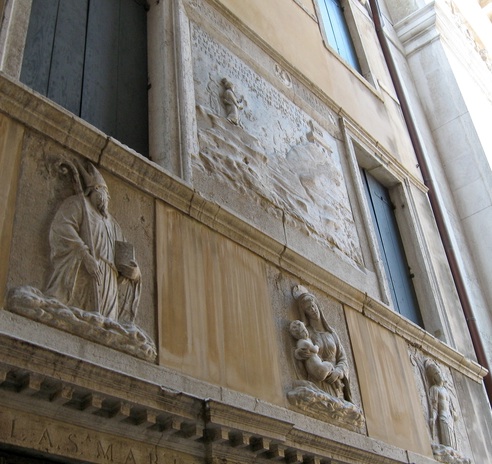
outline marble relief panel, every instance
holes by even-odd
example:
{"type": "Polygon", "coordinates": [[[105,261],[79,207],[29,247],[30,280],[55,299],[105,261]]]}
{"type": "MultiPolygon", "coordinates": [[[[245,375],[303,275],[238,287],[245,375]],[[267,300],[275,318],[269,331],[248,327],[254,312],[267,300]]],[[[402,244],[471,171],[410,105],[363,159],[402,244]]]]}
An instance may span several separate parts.
{"type": "Polygon", "coordinates": [[[157,356],[154,341],[154,296],[151,276],[154,271],[153,250],[147,243],[153,243],[153,200],[108,173],[103,173],[91,163],[72,153],[64,152],[61,147],[38,134],[27,132],[23,140],[23,154],[10,256],[5,310],[54,328],[152,362],[157,356]]]}
{"type": "MultiPolygon", "coordinates": [[[[361,252],[340,162],[340,154],[336,139],[274,86],[205,31],[192,24],[193,62],[200,152],[193,160],[193,178],[207,178],[211,185],[238,192],[266,210],[287,212],[287,223],[340,252],[351,262],[359,265],[362,261],[361,252]]],[[[277,64],[275,73],[279,88],[292,88],[292,77],[277,64]]]]}
{"type": "Polygon", "coordinates": [[[472,453],[467,438],[458,397],[450,369],[437,361],[427,356],[415,347],[409,347],[409,357],[413,367],[417,386],[424,416],[427,420],[427,431],[430,437],[433,454],[436,461],[451,464],[469,464],[471,461],[469,457],[472,453]]]}

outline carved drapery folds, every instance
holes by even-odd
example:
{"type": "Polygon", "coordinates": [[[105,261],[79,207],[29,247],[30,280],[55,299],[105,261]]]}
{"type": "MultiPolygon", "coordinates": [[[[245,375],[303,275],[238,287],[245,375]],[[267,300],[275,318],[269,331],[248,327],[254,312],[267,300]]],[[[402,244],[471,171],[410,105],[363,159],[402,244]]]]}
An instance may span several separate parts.
{"type": "Polygon", "coordinates": [[[226,110],[227,115],[226,117],[228,121],[235,125],[240,126],[240,114],[243,109],[244,98],[237,95],[235,89],[234,84],[226,78],[223,78],[221,81],[224,88],[221,98],[226,110]]]}
{"type": "Polygon", "coordinates": [[[432,359],[425,359],[423,365],[427,387],[429,411],[429,425],[432,442],[432,446],[434,457],[437,461],[452,464],[470,464],[470,459],[464,457],[457,451],[458,447],[456,437],[455,424],[459,417],[455,402],[450,389],[439,366],[432,359]]]}
{"type": "Polygon", "coordinates": [[[452,382],[448,380],[450,376],[434,359],[428,358],[421,352],[414,348],[410,349],[410,358],[413,365],[421,387],[421,400],[424,414],[428,421],[428,427],[433,454],[436,461],[451,464],[468,464],[472,461],[457,450],[465,448],[463,430],[460,430],[460,412],[455,390],[452,382]]]}
{"type": "Polygon", "coordinates": [[[353,403],[350,386],[348,360],[343,346],[333,328],[329,326],[322,312],[316,297],[301,286],[295,286],[292,291],[294,297],[297,301],[300,319],[291,322],[289,329],[292,336],[297,342],[293,351],[293,360],[296,370],[298,380],[294,382],[293,387],[287,394],[290,403],[317,418],[355,430],[362,428],[365,422],[361,409],[353,403]]]}
{"type": "Polygon", "coordinates": [[[133,246],[125,241],[120,226],[108,211],[110,197],[106,183],[97,169],[90,163],[85,168],[62,158],[54,163],[55,170],[71,178],[75,193],[61,203],[52,221],[49,236],[51,254],[52,272],[45,292],[28,286],[11,289],[8,295],[6,309],[32,319],[131,354],[150,361],[156,358],[155,344],[135,323],[141,290],[141,271],[135,259],[133,246]]]}

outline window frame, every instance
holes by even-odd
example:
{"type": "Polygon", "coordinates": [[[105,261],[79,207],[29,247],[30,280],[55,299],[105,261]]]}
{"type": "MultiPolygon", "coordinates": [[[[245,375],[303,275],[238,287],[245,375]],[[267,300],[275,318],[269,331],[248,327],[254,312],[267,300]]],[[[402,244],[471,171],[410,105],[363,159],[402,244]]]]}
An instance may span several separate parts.
{"type": "Polygon", "coordinates": [[[446,343],[453,344],[453,337],[442,292],[446,290],[442,288],[437,277],[438,271],[430,253],[429,243],[433,240],[420,218],[419,207],[427,208],[427,212],[432,215],[427,197],[427,189],[424,184],[411,174],[389,153],[378,144],[371,140],[355,126],[342,116],[341,120],[347,157],[342,158],[348,173],[349,194],[358,233],[362,248],[363,262],[368,272],[375,272],[379,283],[379,295],[375,298],[391,308],[392,312],[410,322],[415,323],[397,312],[394,308],[371,215],[360,169],[366,169],[382,184],[388,189],[392,202],[396,207],[394,211],[408,265],[414,275],[412,279],[423,323],[423,329],[446,343]]]}
{"type": "MultiPolygon", "coordinates": [[[[198,152],[196,121],[194,117],[195,108],[193,74],[191,67],[191,40],[189,22],[185,6],[178,0],[152,3],[147,13],[147,66],[149,78],[148,87],[148,119],[149,159],[155,163],[186,182],[191,181],[191,155],[198,152]],[[168,117],[171,113],[176,117],[168,117]]],[[[8,76],[20,82],[20,76],[26,39],[31,11],[31,1],[13,1],[5,3],[4,14],[0,19],[0,70],[8,76]]],[[[56,105],[61,106],[47,97],[40,96],[56,105]]],[[[124,146],[119,140],[114,140],[124,146]]]]}
{"type": "Polygon", "coordinates": [[[113,4],[89,0],[74,3],[52,2],[48,7],[41,0],[31,1],[19,77],[21,82],[42,95],[116,140],[145,156],[149,156],[148,105],[147,8],[142,4],[121,0],[113,4]]]}
{"type": "MultiPolygon", "coordinates": [[[[361,76],[372,85],[377,86],[372,75],[358,28],[353,9],[357,8],[361,9],[361,5],[353,6],[351,0],[339,0],[340,5],[342,10],[348,32],[358,64],[358,68],[353,66],[350,62],[333,47],[328,38],[325,25],[322,18],[323,16],[319,2],[325,0],[313,0],[319,29],[325,47],[350,69],[357,74],[361,76]]],[[[367,12],[364,8],[361,14],[367,17],[367,12]]]]}
{"type": "Polygon", "coordinates": [[[396,208],[394,200],[395,194],[393,187],[393,193],[367,170],[361,168],[361,178],[366,191],[366,204],[371,214],[372,228],[377,240],[379,253],[383,266],[391,300],[394,308],[397,312],[423,328],[423,321],[414,283],[415,271],[410,267],[405,249],[404,250],[402,235],[395,213],[396,208]],[[379,206],[374,203],[380,199],[379,192],[385,197],[383,201],[378,202],[379,206]],[[397,290],[396,286],[400,287],[401,291],[397,290]]]}

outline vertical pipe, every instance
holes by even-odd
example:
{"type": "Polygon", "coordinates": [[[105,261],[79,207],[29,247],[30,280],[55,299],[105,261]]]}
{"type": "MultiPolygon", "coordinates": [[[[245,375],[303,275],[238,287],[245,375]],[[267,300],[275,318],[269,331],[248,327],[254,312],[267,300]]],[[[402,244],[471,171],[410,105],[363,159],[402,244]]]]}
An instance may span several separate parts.
{"type": "Polygon", "coordinates": [[[385,58],[402,111],[425,185],[429,188],[428,195],[444,248],[470,334],[478,362],[489,371],[484,378],[484,383],[490,405],[492,405],[492,376],[478,329],[477,323],[459,264],[456,253],[452,245],[450,233],[445,221],[443,209],[435,192],[434,182],[418,131],[410,111],[410,107],[407,99],[385,34],[382,25],[381,17],[377,0],[369,0],[378,39],[385,58]]]}

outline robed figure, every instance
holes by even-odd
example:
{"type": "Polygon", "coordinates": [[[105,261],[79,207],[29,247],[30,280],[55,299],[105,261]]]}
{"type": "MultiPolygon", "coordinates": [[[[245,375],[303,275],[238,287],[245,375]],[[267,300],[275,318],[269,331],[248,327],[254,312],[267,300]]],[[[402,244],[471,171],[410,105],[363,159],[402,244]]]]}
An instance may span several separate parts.
{"type": "Polygon", "coordinates": [[[432,438],[437,440],[440,444],[457,450],[457,443],[454,429],[456,421],[458,417],[450,392],[446,386],[442,372],[438,366],[432,361],[426,360],[425,364],[426,372],[430,381],[429,395],[430,413],[429,422],[432,438]]]}
{"type": "Polygon", "coordinates": [[[293,354],[297,380],[293,382],[293,388],[287,392],[289,402],[314,417],[354,430],[360,430],[364,427],[365,421],[362,411],[353,401],[351,392],[349,376],[349,362],[343,346],[336,332],[327,322],[316,297],[300,284],[292,289],[293,296],[297,301],[299,312],[299,319],[291,322],[289,328],[291,334],[297,341],[293,354]]]}
{"type": "MultiPolygon", "coordinates": [[[[307,378],[331,396],[343,399],[352,403],[349,379],[349,367],[345,351],[334,329],[329,325],[320,309],[318,301],[314,295],[308,292],[302,292],[297,299],[300,312],[301,321],[304,323],[310,338],[318,349],[317,354],[323,362],[329,363],[332,367],[322,379],[315,376],[311,373],[309,368],[306,365],[307,378]]],[[[311,355],[304,356],[305,364],[311,356],[311,355]]]]}
{"type": "Polygon", "coordinates": [[[45,293],[67,305],[93,312],[97,312],[106,317],[124,323],[133,323],[135,319],[141,292],[141,273],[133,255],[133,247],[125,241],[119,225],[108,211],[110,197],[106,183],[97,169],[89,162],[87,170],[80,166],[72,173],[78,193],[64,200],[57,212],[51,225],[49,237],[53,270],[45,293]]]}

